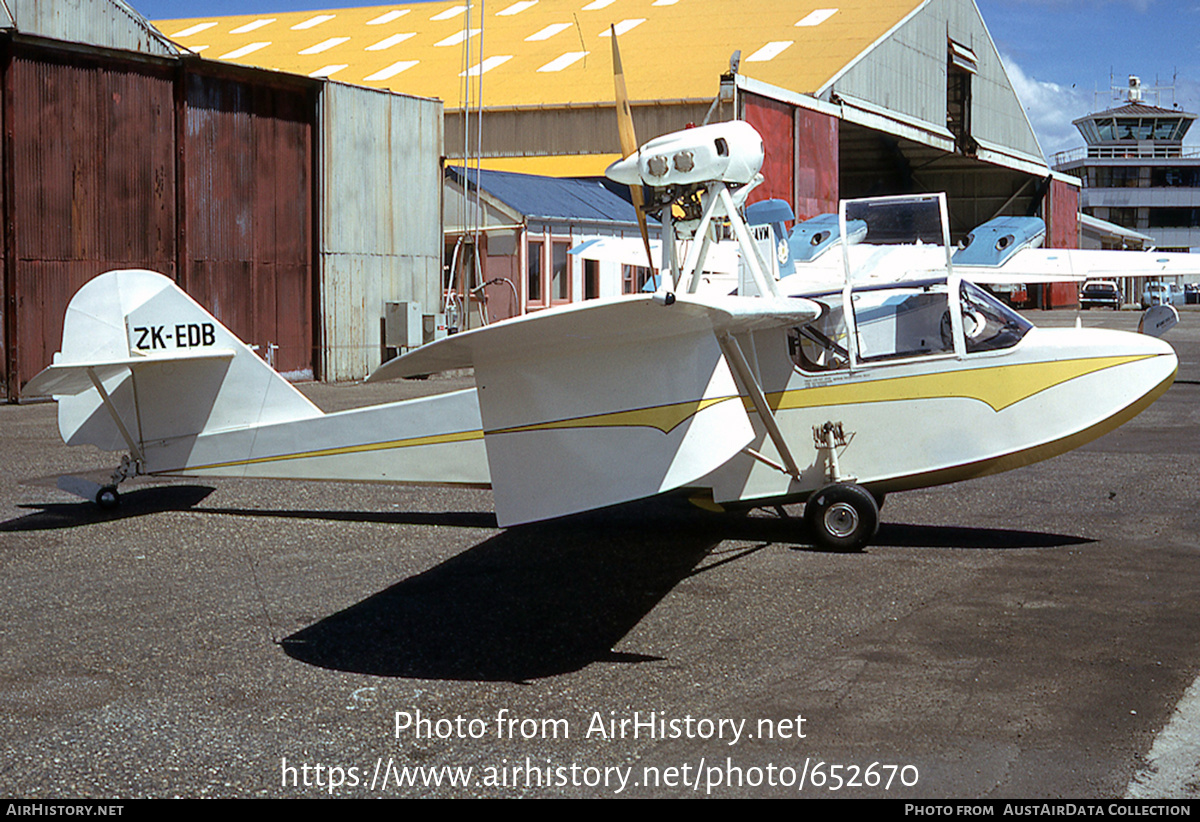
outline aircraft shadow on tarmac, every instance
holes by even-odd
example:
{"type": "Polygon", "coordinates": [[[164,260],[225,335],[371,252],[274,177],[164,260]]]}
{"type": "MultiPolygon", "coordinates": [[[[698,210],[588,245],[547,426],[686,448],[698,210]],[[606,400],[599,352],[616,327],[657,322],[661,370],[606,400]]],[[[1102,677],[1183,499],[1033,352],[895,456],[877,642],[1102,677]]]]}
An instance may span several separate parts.
{"type": "Polygon", "coordinates": [[[486,681],[523,681],[573,671],[597,661],[642,662],[656,657],[616,653],[610,649],[707,556],[721,538],[708,528],[675,516],[651,513],[638,519],[623,511],[601,517],[596,513],[508,529],[424,572],[401,581],[282,640],[284,651],[295,659],[321,667],[383,676],[486,681]]]}
{"type": "Polygon", "coordinates": [[[44,531],[78,527],[171,511],[191,510],[215,490],[211,487],[188,485],[165,485],[122,492],[119,506],[113,509],[103,509],[87,499],[66,503],[46,503],[17,506],[23,509],[36,509],[32,512],[0,523],[0,532],[44,531]]]}
{"type": "MultiPolygon", "coordinates": [[[[805,536],[800,520],[702,515],[665,505],[638,503],[547,523],[532,524],[504,531],[424,572],[401,581],[282,640],[284,651],[296,660],[325,668],[373,675],[411,678],[522,682],[577,670],[596,662],[636,663],[660,658],[610,650],[682,580],[780,543],[800,549],[805,536]],[[753,544],[713,552],[725,540],[744,540],[753,544]]],[[[881,528],[879,544],[990,548],[1049,547],[1087,542],[1077,537],[1000,529],[945,528],[898,525],[881,528]]]]}
{"type": "MultiPolygon", "coordinates": [[[[770,546],[814,552],[800,518],[709,514],[667,497],[505,530],[428,570],[401,581],[282,640],[283,650],[298,661],[330,669],[392,677],[519,682],[577,670],[595,662],[637,663],[659,658],[610,650],[683,579],[747,557],[770,546]]],[[[0,531],[34,531],[76,527],[163,512],[184,510],[225,515],[478,528],[496,528],[491,512],[383,512],[267,510],[196,507],[214,488],[173,484],[124,492],[119,509],[104,512],[91,502],[40,504],[37,511],[0,524],[0,531]]],[[[1068,546],[1090,541],[1076,536],[1006,529],[883,524],[873,546],[995,549],[1068,546]]]]}

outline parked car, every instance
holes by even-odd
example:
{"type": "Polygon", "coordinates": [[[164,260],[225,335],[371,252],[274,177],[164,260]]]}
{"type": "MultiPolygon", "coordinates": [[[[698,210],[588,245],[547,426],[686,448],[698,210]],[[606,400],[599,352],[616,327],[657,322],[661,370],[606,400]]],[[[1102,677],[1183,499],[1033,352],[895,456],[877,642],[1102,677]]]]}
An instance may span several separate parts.
{"type": "Polygon", "coordinates": [[[1146,284],[1141,300],[1141,309],[1146,309],[1154,305],[1175,305],[1183,302],[1183,294],[1174,283],[1153,281],[1146,284]]]}
{"type": "Polygon", "coordinates": [[[1196,304],[1200,303],[1200,284],[1194,283],[1188,283],[1190,284],[1185,284],[1184,289],[1185,304],[1196,304]]]}
{"type": "Polygon", "coordinates": [[[1080,295],[1079,300],[1081,309],[1088,309],[1094,306],[1099,307],[1109,307],[1118,311],[1123,303],[1123,297],[1115,282],[1108,280],[1090,280],[1085,283],[1080,295]]]}

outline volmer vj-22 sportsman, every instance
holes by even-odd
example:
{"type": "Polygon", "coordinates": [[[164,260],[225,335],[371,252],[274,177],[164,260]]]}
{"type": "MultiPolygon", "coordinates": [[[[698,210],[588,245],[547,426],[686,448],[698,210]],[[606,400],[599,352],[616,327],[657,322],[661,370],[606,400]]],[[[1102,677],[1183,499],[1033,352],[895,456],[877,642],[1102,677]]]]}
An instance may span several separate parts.
{"type": "Polygon", "coordinates": [[[1060,454],[1110,431],[1148,406],[1172,385],[1178,362],[1172,346],[1153,336],[1100,329],[1038,329],[959,273],[952,263],[944,196],[927,195],[842,202],[838,217],[843,275],[835,287],[769,276],[741,213],[749,189],[761,179],[762,140],[751,126],[737,121],[704,126],[653,140],[609,168],[609,177],[648,189],[647,210],[660,212],[666,238],[657,292],[553,308],[448,337],[390,360],[369,377],[374,381],[472,367],[477,387],[471,390],[325,415],[172,281],[148,270],[103,273],[79,290],[67,309],[61,354],[26,386],[25,395],[55,395],[63,440],[129,452],[109,485],[87,492],[104,506],[117,503],[116,483],[134,474],[450,484],[493,488],[498,524],[511,527],[682,489],[706,492],[719,504],[752,506],[803,501],[812,539],[825,547],[852,548],[866,544],[877,531],[884,494],[993,474],[1060,454]],[[724,221],[732,232],[752,276],[740,294],[714,294],[697,287],[715,224],[724,221]]]}

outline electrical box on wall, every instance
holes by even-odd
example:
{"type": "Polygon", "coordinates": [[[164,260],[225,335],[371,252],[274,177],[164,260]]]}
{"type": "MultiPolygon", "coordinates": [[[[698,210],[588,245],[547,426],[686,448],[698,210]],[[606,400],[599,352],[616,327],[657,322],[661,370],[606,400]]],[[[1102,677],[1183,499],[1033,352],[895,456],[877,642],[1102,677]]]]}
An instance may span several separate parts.
{"type": "Polygon", "coordinates": [[[448,335],[448,331],[445,313],[436,313],[434,314],[425,314],[423,318],[423,343],[429,343],[444,338],[448,335]]]}
{"type": "Polygon", "coordinates": [[[386,302],[384,316],[385,338],[384,345],[390,348],[415,348],[423,343],[423,317],[420,304],[416,302],[386,302]]]}

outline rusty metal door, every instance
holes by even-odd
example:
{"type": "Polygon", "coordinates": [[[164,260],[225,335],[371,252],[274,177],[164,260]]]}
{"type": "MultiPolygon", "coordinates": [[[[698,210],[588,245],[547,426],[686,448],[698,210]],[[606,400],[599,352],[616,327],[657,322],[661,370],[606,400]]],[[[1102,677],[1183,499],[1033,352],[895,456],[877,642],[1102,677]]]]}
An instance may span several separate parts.
{"type": "Polygon", "coordinates": [[[182,262],[182,286],[244,341],[257,346],[281,373],[294,377],[314,376],[313,273],[313,154],[315,107],[310,89],[256,86],[239,80],[188,73],[186,91],[182,185],[186,242],[182,262]]]}
{"type": "Polygon", "coordinates": [[[175,261],[173,83],[169,70],[145,66],[104,64],[81,57],[18,48],[5,68],[5,151],[6,187],[9,196],[5,236],[7,319],[4,329],[8,399],[16,399],[20,386],[49,363],[60,342],[64,310],[72,294],[87,281],[106,270],[125,267],[149,268],[173,276],[175,261]]]}

